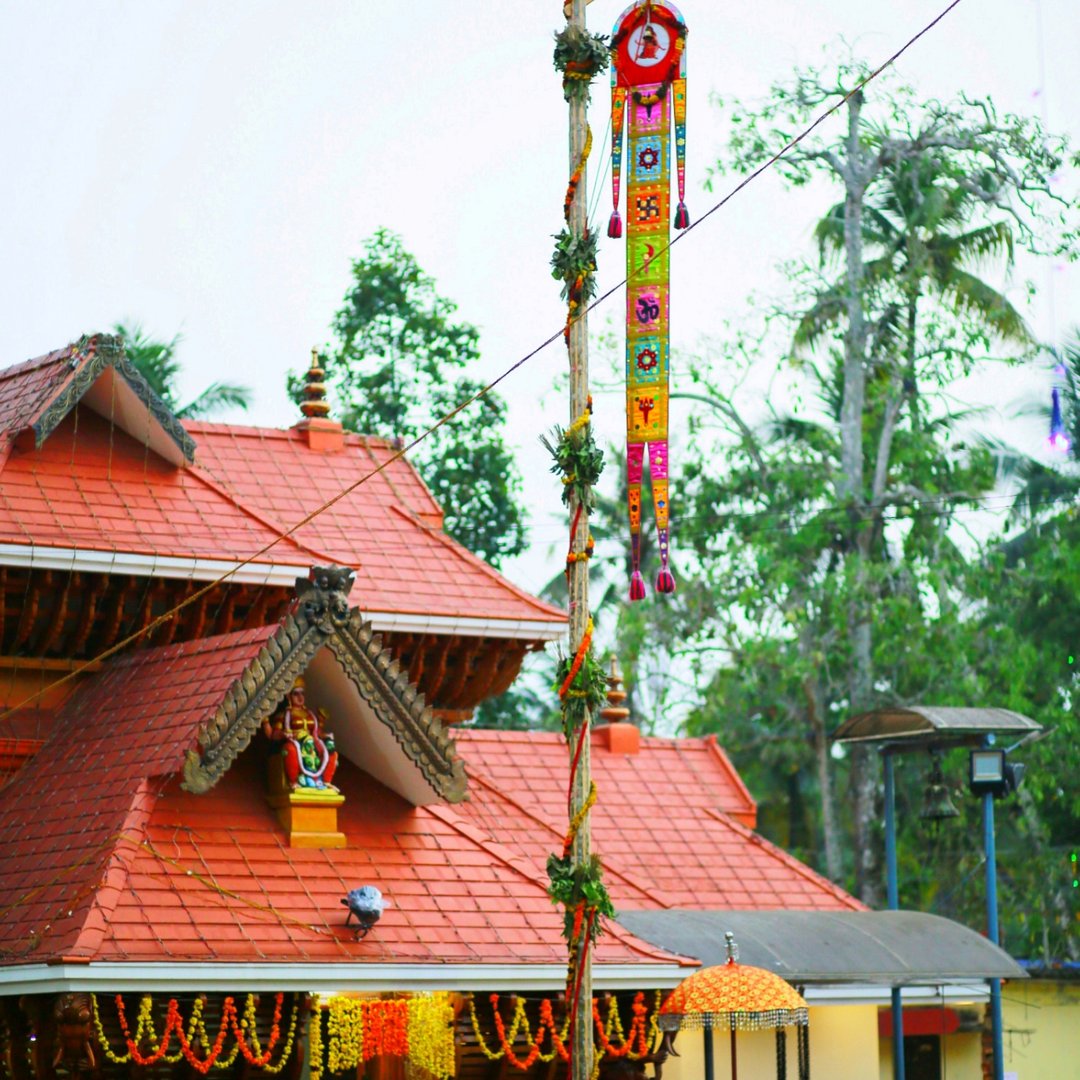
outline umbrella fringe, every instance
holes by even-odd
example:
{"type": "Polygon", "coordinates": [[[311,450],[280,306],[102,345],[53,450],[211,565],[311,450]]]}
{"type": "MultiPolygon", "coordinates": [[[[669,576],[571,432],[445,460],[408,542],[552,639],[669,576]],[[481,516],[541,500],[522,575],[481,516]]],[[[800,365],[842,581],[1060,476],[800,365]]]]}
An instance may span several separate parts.
{"type": "Polygon", "coordinates": [[[771,1010],[700,1012],[684,1014],[669,1013],[658,1016],[659,1027],[664,1031],[709,1029],[749,1031],[771,1029],[789,1026],[804,1026],[808,1024],[808,1010],[804,1008],[771,1010]]]}

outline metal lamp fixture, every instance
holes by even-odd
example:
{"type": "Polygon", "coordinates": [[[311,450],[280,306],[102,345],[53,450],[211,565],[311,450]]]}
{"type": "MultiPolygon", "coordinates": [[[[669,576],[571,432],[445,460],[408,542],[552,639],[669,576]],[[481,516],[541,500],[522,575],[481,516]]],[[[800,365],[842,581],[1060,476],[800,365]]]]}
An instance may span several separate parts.
{"type": "Polygon", "coordinates": [[[1007,762],[1005,749],[973,749],[970,754],[969,785],[972,792],[978,795],[989,794],[995,798],[1007,796],[1020,786],[1025,769],[1023,764],[1007,762]]]}

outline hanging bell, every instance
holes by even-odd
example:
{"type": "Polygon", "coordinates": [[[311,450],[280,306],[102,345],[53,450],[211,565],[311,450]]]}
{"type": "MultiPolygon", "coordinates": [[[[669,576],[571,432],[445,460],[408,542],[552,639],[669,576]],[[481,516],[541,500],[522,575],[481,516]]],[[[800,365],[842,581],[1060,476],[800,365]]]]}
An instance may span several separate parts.
{"type": "Polygon", "coordinates": [[[936,822],[959,816],[959,812],[951,800],[949,789],[945,783],[939,756],[934,755],[931,771],[924,794],[923,808],[920,814],[922,820],[936,822]]]}

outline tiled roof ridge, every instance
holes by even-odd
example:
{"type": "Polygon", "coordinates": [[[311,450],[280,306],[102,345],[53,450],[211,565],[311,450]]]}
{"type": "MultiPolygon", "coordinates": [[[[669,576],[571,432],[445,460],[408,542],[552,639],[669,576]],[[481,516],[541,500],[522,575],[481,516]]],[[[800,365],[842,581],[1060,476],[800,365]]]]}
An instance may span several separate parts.
{"type": "MultiPolygon", "coordinates": [[[[408,508],[413,520],[420,524],[424,524],[420,518],[419,513],[402,493],[394,482],[392,471],[389,467],[390,459],[385,463],[386,468],[381,466],[373,452],[371,445],[365,442],[362,449],[374,466],[373,472],[369,474],[372,478],[377,471],[381,477],[401,504],[408,508]]],[[[414,467],[403,456],[399,459],[402,463],[409,467],[426,492],[432,503],[441,512],[441,507],[434,498],[420,476],[419,470],[414,467]]]]}
{"type": "MultiPolygon", "coordinates": [[[[466,762],[466,768],[470,781],[479,784],[513,807],[518,812],[543,828],[553,836],[557,844],[562,842],[563,836],[555,826],[524,806],[502,789],[483,776],[470,770],[466,762]]],[[[661,908],[668,908],[669,904],[650,890],[647,886],[643,885],[626,871],[611,863],[607,857],[603,859],[603,868],[606,873],[611,874],[661,908]]]]}
{"type": "MultiPolygon", "coordinates": [[[[303,435],[293,427],[283,427],[185,418],[182,422],[184,427],[190,432],[197,432],[209,434],[229,434],[239,438],[265,439],[270,438],[286,441],[304,442],[303,435]]],[[[343,434],[347,444],[394,450],[393,440],[379,436],[347,431],[343,434]]]]}
{"type": "Polygon", "coordinates": [[[788,868],[819,887],[823,887],[853,910],[868,910],[865,904],[831,881],[780,847],[738,821],[731,815],[711,807],[701,807],[704,813],[727,826],[782,861],[788,868]]]}
{"type": "Polygon", "coordinates": [[[107,934],[113,912],[127,886],[131,862],[139,845],[144,841],[155,803],[155,792],[151,790],[149,778],[143,778],[134,791],[122,824],[113,839],[113,846],[106,856],[104,870],[92,892],[83,922],[69,955],[92,958],[97,954],[107,934]]]}
{"type": "MultiPolygon", "coordinates": [[[[511,869],[547,892],[548,882],[538,874],[531,861],[507,848],[477,826],[465,820],[451,808],[433,804],[426,810],[488,852],[511,869]]],[[[614,920],[609,920],[609,924],[618,928],[615,935],[625,947],[651,959],[686,959],[645,942],[614,920]]]]}
{"type": "Polygon", "coordinates": [[[289,527],[250,507],[237,495],[210,474],[209,470],[200,465],[196,464],[188,468],[189,474],[213,491],[233,504],[245,515],[278,535],[277,541],[273,545],[247,557],[253,560],[269,552],[280,543],[291,544],[299,553],[309,555],[314,562],[339,565],[331,555],[313,548],[297,539],[289,527]]]}
{"type": "Polygon", "coordinates": [[[502,586],[545,616],[552,617],[550,621],[565,621],[568,617],[566,612],[532,595],[512,582],[483,560],[470,552],[450,536],[424,522],[413,512],[408,511],[397,504],[392,504],[391,509],[410,522],[425,530],[447,548],[462,561],[467,562],[480,569],[502,586]]]}
{"type": "Polygon", "coordinates": [[[742,779],[738,771],[729,757],[720,745],[716,733],[711,733],[703,737],[704,744],[710,749],[719,761],[733,783],[745,798],[749,807],[756,812],[757,804],[742,779]]]}

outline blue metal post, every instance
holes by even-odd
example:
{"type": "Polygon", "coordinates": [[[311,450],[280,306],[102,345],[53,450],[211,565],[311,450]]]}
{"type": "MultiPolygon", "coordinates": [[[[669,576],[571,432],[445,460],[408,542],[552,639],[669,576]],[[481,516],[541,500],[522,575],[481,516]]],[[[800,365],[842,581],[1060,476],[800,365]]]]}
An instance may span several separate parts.
{"type": "MultiPolygon", "coordinates": [[[[895,814],[895,787],[893,755],[886,749],[883,754],[884,773],[885,825],[886,869],[887,877],[887,905],[890,910],[899,910],[895,814]]],[[[894,1080],[905,1080],[902,1000],[900,987],[892,987],[891,992],[892,1044],[893,1072],[894,1080]]]]}
{"type": "MultiPolygon", "coordinates": [[[[996,851],[993,795],[988,792],[983,795],[984,848],[986,867],[988,937],[995,944],[1000,945],[996,879],[996,851]]],[[[991,1010],[994,1080],[1004,1080],[1003,1031],[1000,979],[990,979],[991,1010]]]]}

